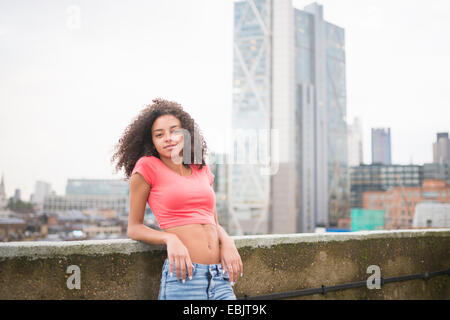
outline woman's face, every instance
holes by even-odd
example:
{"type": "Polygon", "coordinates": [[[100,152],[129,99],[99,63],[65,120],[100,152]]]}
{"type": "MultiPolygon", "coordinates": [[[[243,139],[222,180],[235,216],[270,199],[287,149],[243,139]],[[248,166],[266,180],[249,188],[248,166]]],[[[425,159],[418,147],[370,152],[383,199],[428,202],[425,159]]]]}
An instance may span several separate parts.
{"type": "Polygon", "coordinates": [[[179,119],[172,115],[164,115],[157,118],[154,122],[151,129],[152,131],[152,137],[153,143],[157,151],[161,157],[171,158],[173,154],[174,155],[182,156],[183,142],[184,142],[182,130],[181,123],[179,119]]]}

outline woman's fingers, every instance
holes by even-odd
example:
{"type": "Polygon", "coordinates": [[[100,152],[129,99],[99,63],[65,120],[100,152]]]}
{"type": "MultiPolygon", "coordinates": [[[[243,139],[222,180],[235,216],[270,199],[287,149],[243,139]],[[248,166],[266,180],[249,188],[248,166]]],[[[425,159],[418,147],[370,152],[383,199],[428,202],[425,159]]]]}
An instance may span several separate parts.
{"type": "Polygon", "coordinates": [[[180,263],[180,270],[181,276],[179,277],[182,281],[183,283],[187,280],[186,277],[186,276],[190,279],[188,280],[192,280],[193,272],[193,266],[192,261],[191,261],[189,256],[185,256],[187,257],[181,258],[180,263]]]}
{"type": "Polygon", "coordinates": [[[235,282],[234,278],[233,267],[231,262],[227,262],[227,269],[229,276],[231,284],[235,282]]]}
{"type": "Polygon", "coordinates": [[[234,259],[230,260],[222,260],[222,264],[224,272],[226,271],[224,270],[228,271],[230,282],[233,284],[240,278],[238,277],[243,275],[243,265],[241,260],[240,257],[235,257],[234,259]]]}
{"type": "Polygon", "coordinates": [[[238,279],[237,274],[238,276],[239,270],[238,265],[236,264],[234,260],[227,260],[229,261],[225,261],[224,267],[228,272],[230,280],[230,282],[234,284],[238,279]]]}
{"type": "Polygon", "coordinates": [[[181,265],[181,279],[183,283],[185,282],[186,274],[186,261],[185,259],[181,259],[180,261],[181,265]]]}
{"type": "Polygon", "coordinates": [[[169,259],[169,273],[171,278],[173,275],[173,269],[175,265],[175,277],[183,282],[187,281],[186,280],[186,273],[189,280],[192,280],[194,267],[192,261],[191,261],[189,256],[174,256],[170,258],[169,259]]]}
{"type": "Polygon", "coordinates": [[[238,258],[235,262],[236,267],[236,271],[235,276],[236,281],[238,280],[241,273],[241,267],[239,263],[239,259],[238,258]]]}
{"type": "Polygon", "coordinates": [[[189,257],[189,255],[186,259],[186,263],[188,271],[188,274],[189,280],[192,280],[193,270],[193,266],[192,262],[189,257]]]}
{"type": "MultiPolygon", "coordinates": [[[[172,272],[175,264],[175,276],[184,283],[186,280],[186,272],[189,280],[192,280],[194,268],[189,256],[181,257],[183,256],[174,257],[169,260],[170,276],[173,276],[172,272]]],[[[229,260],[221,259],[222,268],[224,272],[228,272],[230,282],[234,285],[239,278],[239,277],[243,275],[243,266],[242,261],[239,256],[229,260]]]]}
{"type": "Polygon", "coordinates": [[[237,264],[237,261],[235,260],[234,259],[232,263],[233,279],[233,284],[238,280],[239,268],[237,264]]]}
{"type": "MultiPolygon", "coordinates": [[[[229,265],[227,261],[228,260],[222,259],[221,262],[223,273],[224,275],[227,271],[229,275],[230,278],[231,276],[229,271],[228,269],[228,265],[229,265]]],[[[231,282],[231,277],[230,279],[231,282]]]]}
{"type": "Polygon", "coordinates": [[[173,275],[173,267],[174,259],[170,257],[169,258],[169,274],[171,278],[173,275]]]}
{"type": "Polygon", "coordinates": [[[181,261],[180,257],[177,257],[176,262],[176,277],[179,279],[181,279],[181,261]]]}

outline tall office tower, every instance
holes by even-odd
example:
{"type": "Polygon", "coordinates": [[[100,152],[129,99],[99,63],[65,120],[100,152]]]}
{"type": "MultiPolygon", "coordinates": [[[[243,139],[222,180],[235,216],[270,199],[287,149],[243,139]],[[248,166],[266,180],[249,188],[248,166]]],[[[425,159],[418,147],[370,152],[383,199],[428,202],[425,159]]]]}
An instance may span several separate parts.
{"type": "Polygon", "coordinates": [[[355,118],[352,124],[349,124],[347,128],[348,128],[347,134],[348,142],[348,167],[358,166],[363,163],[363,144],[362,127],[361,122],[359,118],[355,118]]]}
{"type": "Polygon", "coordinates": [[[336,221],[339,216],[348,215],[349,200],[347,178],[347,145],[345,115],[346,107],[344,30],[323,20],[323,6],[314,3],[301,10],[293,8],[291,0],[248,0],[234,2],[234,60],[232,121],[234,133],[230,171],[229,195],[230,225],[234,234],[314,232],[316,226],[329,226],[329,219],[336,221]],[[269,157],[263,157],[266,150],[269,157]],[[236,161],[240,157],[244,163],[236,161]],[[251,157],[242,157],[247,153],[251,157]]]}
{"type": "Polygon", "coordinates": [[[448,133],[437,133],[437,140],[433,145],[433,162],[436,163],[442,163],[446,161],[450,161],[450,142],[449,138],[448,133]]]}
{"type": "Polygon", "coordinates": [[[15,189],[14,197],[14,201],[18,201],[21,200],[21,190],[19,189],[15,189]]]}
{"type": "Polygon", "coordinates": [[[36,204],[43,204],[45,196],[51,195],[52,187],[51,189],[51,184],[44,181],[36,181],[35,186],[35,188],[33,196],[33,200],[32,202],[36,204]]]}
{"type": "Polygon", "coordinates": [[[372,128],[371,134],[372,142],[372,164],[377,164],[391,165],[391,141],[390,128],[372,128]]]}

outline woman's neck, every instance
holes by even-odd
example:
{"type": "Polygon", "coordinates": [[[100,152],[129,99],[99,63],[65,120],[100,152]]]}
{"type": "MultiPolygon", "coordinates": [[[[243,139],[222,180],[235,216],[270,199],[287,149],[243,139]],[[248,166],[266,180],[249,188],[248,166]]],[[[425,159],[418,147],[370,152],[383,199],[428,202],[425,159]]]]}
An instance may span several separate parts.
{"type": "Polygon", "coordinates": [[[189,175],[189,170],[187,169],[183,163],[177,164],[173,162],[171,158],[161,157],[160,156],[161,161],[168,167],[177,173],[181,175],[189,175]]]}

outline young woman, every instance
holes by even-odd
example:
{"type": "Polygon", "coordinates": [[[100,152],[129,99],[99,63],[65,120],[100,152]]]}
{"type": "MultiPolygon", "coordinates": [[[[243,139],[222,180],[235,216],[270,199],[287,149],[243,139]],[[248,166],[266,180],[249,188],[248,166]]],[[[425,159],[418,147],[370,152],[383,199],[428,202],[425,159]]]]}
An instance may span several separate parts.
{"type": "Polygon", "coordinates": [[[117,169],[124,168],[126,176],[130,179],[130,208],[128,224],[128,236],[132,239],[152,244],[165,244],[167,248],[167,258],[164,262],[158,299],[236,299],[232,286],[243,273],[243,264],[234,242],[218,222],[215,207],[215,194],[213,188],[214,177],[204,159],[207,148],[198,126],[188,113],[177,103],[161,99],[154,99],[153,104],[144,109],[136,119],[127,127],[116,148],[112,161],[118,158],[117,169]],[[147,227],[143,223],[147,201],[158,222],[161,231],[147,227]],[[200,155],[201,159],[195,160],[193,154],[200,155]]]}

